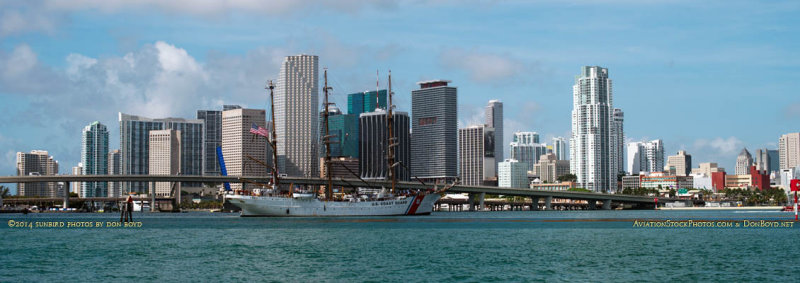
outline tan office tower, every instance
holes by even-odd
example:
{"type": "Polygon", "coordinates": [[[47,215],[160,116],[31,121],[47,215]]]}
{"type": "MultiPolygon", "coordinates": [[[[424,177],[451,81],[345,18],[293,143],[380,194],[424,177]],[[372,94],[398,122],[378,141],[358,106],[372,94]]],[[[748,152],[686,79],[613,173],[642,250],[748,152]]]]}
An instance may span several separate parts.
{"type": "Polygon", "coordinates": [[[691,172],[692,163],[691,159],[691,155],[687,154],[685,150],[681,150],[675,155],[668,157],[666,168],[670,168],[674,167],[677,176],[688,176],[691,172]]]}
{"type": "Polygon", "coordinates": [[[567,160],[558,160],[555,154],[551,153],[540,156],[538,163],[534,165],[534,169],[533,171],[534,175],[539,176],[540,180],[544,182],[551,183],[555,183],[558,177],[565,175],[570,173],[570,162],[567,160]]]}
{"type": "Polygon", "coordinates": [[[779,157],[780,161],[779,164],[781,170],[791,169],[800,166],[800,133],[790,133],[781,136],[779,140],[779,157]]]}
{"type": "Polygon", "coordinates": [[[278,144],[277,149],[279,172],[288,176],[309,177],[319,177],[318,157],[319,109],[318,57],[313,55],[286,56],[282,64],[275,90],[275,126],[278,144]]]}
{"type": "MultiPolygon", "coordinates": [[[[47,151],[39,150],[34,150],[29,153],[17,152],[17,176],[40,175],[58,175],[58,162],[53,157],[49,155],[47,151]]],[[[54,197],[59,197],[56,183],[46,183],[19,183],[17,192],[19,196],[54,197]]]]}
{"type": "MultiPolygon", "coordinates": [[[[179,175],[181,166],[181,131],[171,130],[151,130],[149,133],[149,166],[148,171],[150,175],[179,175]]],[[[155,194],[158,196],[171,196],[173,182],[155,182],[155,194]]],[[[180,182],[174,183],[176,187],[175,193],[180,192],[180,182]]]]}
{"type": "MultiPolygon", "coordinates": [[[[251,160],[248,156],[263,162],[267,161],[266,149],[267,143],[265,138],[261,136],[256,136],[249,131],[255,123],[256,126],[266,128],[266,114],[265,110],[255,109],[234,109],[222,112],[222,138],[221,145],[227,171],[229,176],[264,176],[269,172],[267,168],[260,164],[251,160]]],[[[235,190],[244,188],[241,183],[231,183],[231,188],[235,190]]],[[[246,188],[251,188],[255,186],[251,184],[247,184],[246,188]]],[[[285,142],[278,138],[278,145],[285,142]]],[[[284,174],[280,170],[279,173],[284,174]]]]}

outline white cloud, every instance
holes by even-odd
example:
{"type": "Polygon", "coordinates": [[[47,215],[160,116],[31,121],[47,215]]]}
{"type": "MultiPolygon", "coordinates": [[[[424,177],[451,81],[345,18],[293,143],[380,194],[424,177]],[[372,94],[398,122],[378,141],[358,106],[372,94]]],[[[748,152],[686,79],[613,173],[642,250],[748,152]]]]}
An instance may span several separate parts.
{"type": "Polygon", "coordinates": [[[515,77],[524,69],[524,65],[517,60],[508,55],[500,55],[472,50],[468,51],[458,48],[453,48],[443,51],[440,55],[441,64],[445,67],[465,71],[474,80],[480,82],[494,82],[499,80],[506,81],[515,77]]]}
{"type": "Polygon", "coordinates": [[[730,155],[738,153],[743,147],[744,143],[736,137],[730,136],[732,137],[724,138],[718,137],[711,140],[705,139],[699,139],[694,142],[694,147],[701,150],[704,148],[709,148],[715,150],[718,154],[723,155],[730,155]]]}

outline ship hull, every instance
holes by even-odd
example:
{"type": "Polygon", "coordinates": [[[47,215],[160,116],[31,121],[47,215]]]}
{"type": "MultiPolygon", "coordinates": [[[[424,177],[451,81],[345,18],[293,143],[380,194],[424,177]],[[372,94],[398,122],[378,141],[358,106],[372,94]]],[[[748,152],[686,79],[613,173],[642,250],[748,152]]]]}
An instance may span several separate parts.
{"type": "Polygon", "coordinates": [[[383,216],[406,215],[426,215],[431,213],[434,203],[441,197],[437,194],[428,194],[424,195],[411,196],[386,200],[373,200],[353,202],[343,201],[326,201],[313,198],[291,198],[287,197],[229,195],[225,198],[232,204],[242,209],[241,216],[301,217],[334,216],[383,216]]]}

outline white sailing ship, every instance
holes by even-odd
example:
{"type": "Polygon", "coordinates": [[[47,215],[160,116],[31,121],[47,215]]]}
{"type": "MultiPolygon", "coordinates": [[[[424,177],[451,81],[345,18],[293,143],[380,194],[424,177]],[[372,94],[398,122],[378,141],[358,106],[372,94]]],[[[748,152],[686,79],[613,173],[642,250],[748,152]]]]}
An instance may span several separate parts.
{"type": "MultiPolygon", "coordinates": [[[[384,216],[407,215],[426,215],[432,212],[434,204],[440,199],[447,187],[440,189],[433,188],[425,191],[414,191],[404,194],[394,195],[394,189],[396,178],[392,169],[395,165],[394,160],[394,150],[391,144],[387,151],[388,175],[392,182],[392,187],[390,193],[384,188],[376,195],[361,195],[357,194],[347,195],[337,199],[333,198],[333,194],[330,174],[328,174],[328,182],[324,198],[313,193],[305,192],[290,192],[286,194],[280,194],[275,188],[280,187],[271,184],[278,184],[277,161],[277,156],[273,155],[272,174],[273,182],[264,190],[256,190],[242,194],[231,194],[225,195],[225,199],[241,209],[241,216],[296,216],[303,217],[326,216],[384,216]]],[[[325,71],[325,104],[324,119],[326,130],[324,138],[326,149],[325,165],[330,173],[330,148],[328,130],[328,93],[330,89],[327,84],[327,71],[325,71]]],[[[392,137],[392,107],[391,74],[390,72],[388,93],[389,99],[387,110],[387,121],[390,141],[394,141],[392,137]]],[[[271,141],[268,141],[273,150],[273,154],[277,155],[274,124],[271,128],[271,141]]],[[[273,84],[269,82],[270,95],[274,109],[274,103],[273,84]]],[[[271,114],[274,123],[274,110],[271,114]]]]}

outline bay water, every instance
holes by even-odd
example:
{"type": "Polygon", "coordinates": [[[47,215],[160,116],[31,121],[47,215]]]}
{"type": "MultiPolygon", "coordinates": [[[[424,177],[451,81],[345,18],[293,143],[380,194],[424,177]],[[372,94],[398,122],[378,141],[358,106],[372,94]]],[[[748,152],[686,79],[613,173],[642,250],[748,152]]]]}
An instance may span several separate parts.
{"type": "Polygon", "coordinates": [[[135,226],[118,228],[119,213],[62,213],[0,214],[0,281],[180,281],[369,282],[590,281],[780,281],[799,282],[800,224],[789,227],[766,227],[759,221],[792,221],[794,214],[771,211],[656,211],[642,210],[608,211],[582,211],[435,212],[428,216],[400,217],[302,218],[244,218],[232,213],[134,213],[135,226]],[[655,227],[641,223],[664,223],[664,219],[676,223],[686,220],[739,224],[739,227],[655,227]]]}

